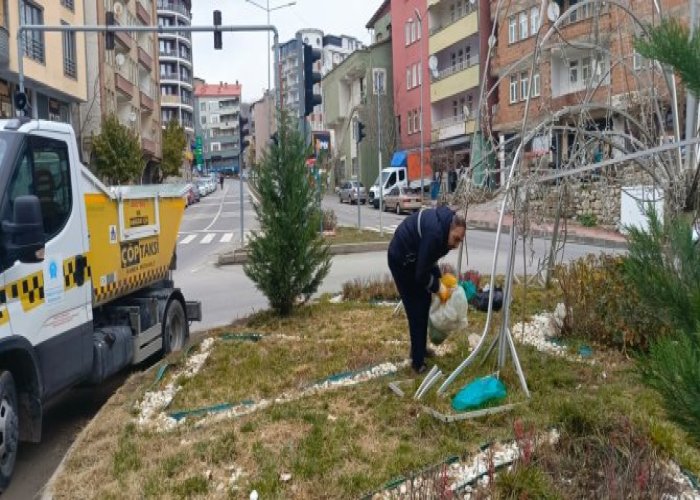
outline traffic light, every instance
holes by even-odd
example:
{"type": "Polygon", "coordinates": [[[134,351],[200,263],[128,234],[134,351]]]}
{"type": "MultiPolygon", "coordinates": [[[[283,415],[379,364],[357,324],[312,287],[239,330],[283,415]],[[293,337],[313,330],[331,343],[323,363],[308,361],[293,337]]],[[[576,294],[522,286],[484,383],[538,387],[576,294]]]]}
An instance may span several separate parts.
{"type": "MultiPolygon", "coordinates": [[[[105,46],[106,50],[114,50],[115,46],[115,42],[114,33],[106,31],[105,34],[105,46]]],[[[107,11],[105,14],[105,22],[106,26],[113,26],[116,24],[115,20],[115,16],[113,11],[107,11]]]]}
{"type": "MultiPolygon", "coordinates": [[[[214,34],[214,49],[218,50],[222,50],[222,31],[215,29],[214,34]]],[[[213,10],[213,22],[214,26],[221,26],[222,22],[222,15],[220,10],[213,10]]]]}
{"type": "Polygon", "coordinates": [[[359,144],[366,136],[364,129],[365,129],[365,125],[360,121],[358,119],[357,124],[357,143],[359,144]]]}
{"type": "Polygon", "coordinates": [[[19,111],[24,112],[24,111],[27,106],[27,95],[23,92],[21,92],[17,91],[19,92],[15,92],[14,97],[15,108],[19,111]]]}
{"type": "Polygon", "coordinates": [[[321,59],[321,50],[315,49],[310,45],[304,42],[303,47],[303,76],[305,97],[304,102],[305,106],[304,113],[305,117],[313,113],[314,107],[322,103],[322,96],[314,93],[314,86],[321,81],[322,77],[320,73],[314,71],[313,66],[315,62],[321,59]]]}
{"type": "Polygon", "coordinates": [[[250,134],[248,126],[247,128],[249,120],[241,115],[239,115],[239,124],[240,146],[240,156],[242,160],[243,154],[245,149],[250,145],[250,141],[246,138],[250,134]]]}

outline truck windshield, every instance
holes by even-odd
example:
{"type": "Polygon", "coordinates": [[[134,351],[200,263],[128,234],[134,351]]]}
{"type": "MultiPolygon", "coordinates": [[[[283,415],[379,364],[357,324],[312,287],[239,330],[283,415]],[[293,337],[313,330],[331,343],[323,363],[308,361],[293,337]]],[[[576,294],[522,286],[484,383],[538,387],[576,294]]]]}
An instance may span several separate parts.
{"type": "Polygon", "coordinates": [[[0,168],[4,170],[13,168],[12,152],[16,149],[21,140],[22,135],[18,133],[12,132],[0,131],[0,168]]]}

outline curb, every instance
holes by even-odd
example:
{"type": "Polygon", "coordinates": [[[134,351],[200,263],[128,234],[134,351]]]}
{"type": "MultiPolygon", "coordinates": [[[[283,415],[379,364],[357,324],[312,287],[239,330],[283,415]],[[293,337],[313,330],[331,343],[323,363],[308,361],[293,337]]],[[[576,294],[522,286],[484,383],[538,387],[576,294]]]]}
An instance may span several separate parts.
{"type": "MultiPolygon", "coordinates": [[[[390,241],[381,241],[379,242],[354,243],[330,245],[330,255],[343,255],[372,252],[387,251],[390,241]]],[[[247,263],[248,259],[248,254],[247,250],[239,249],[231,252],[220,254],[218,258],[218,266],[229,265],[238,265],[247,263]]]]}
{"type": "MultiPolygon", "coordinates": [[[[609,248],[627,249],[627,241],[620,241],[602,237],[578,235],[570,232],[566,236],[566,242],[609,248]]],[[[469,229],[479,230],[483,231],[496,232],[499,224],[478,220],[467,219],[467,224],[469,229]]],[[[543,238],[552,237],[553,231],[542,229],[534,229],[530,231],[534,237],[543,238]]],[[[503,224],[503,231],[510,231],[510,224],[503,224]]]]}

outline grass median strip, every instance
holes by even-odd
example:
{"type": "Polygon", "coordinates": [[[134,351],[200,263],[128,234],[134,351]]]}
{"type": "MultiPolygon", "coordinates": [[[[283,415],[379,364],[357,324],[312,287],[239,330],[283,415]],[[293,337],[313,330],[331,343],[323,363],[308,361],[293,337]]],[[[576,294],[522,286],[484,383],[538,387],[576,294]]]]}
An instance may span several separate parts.
{"type": "MultiPolygon", "coordinates": [[[[700,472],[700,451],[687,444],[686,436],[667,420],[656,395],[641,384],[632,362],[619,355],[609,355],[594,363],[577,363],[543,353],[529,346],[519,346],[519,352],[533,397],[512,411],[482,419],[445,424],[425,413],[423,404],[445,413],[451,412],[450,398],[441,398],[431,391],[418,403],[411,397],[398,398],[387,386],[390,381],[412,378],[410,368],[399,368],[394,376],[368,379],[363,383],[276,402],[283,393],[298,394],[321,383],[346,382],[364,370],[393,359],[396,364],[408,356],[406,318],[392,316],[392,309],[351,302],[337,304],[323,303],[302,308],[293,317],[281,319],[267,313],[258,314],[241,326],[227,328],[214,337],[260,335],[258,341],[217,341],[199,372],[188,379],[176,380],[177,366],[167,372],[160,384],[182,383],[170,406],[172,410],[215,408],[223,402],[237,402],[233,406],[245,410],[246,403],[271,401],[265,408],[234,418],[207,419],[204,414],[189,418],[170,432],[158,433],[134,427],[133,397],[143,395],[153,381],[153,373],[135,376],[112,398],[76,447],[56,485],[54,498],[247,498],[253,489],[263,498],[354,498],[378,489],[397,478],[406,478],[430,465],[477,450],[487,441],[512,442],[516,420],[526,422],[541,432],[554,427],[578,432],[576,443],[605,431],[610,423],[626,417],[661,457],[672,458],[695,474],[700,472]]],[[[472,312],[468,331],[447,338],[451,349],[436,361],[446,374],[469,353],[467,335],[481,332],[485,315],[472,312]]],[[[501,375],[510,393],[504,403],[523,402],[516,375],[509,367],[501,375]]],[[[491,358],[482,366],[471,366],[454,386],[450,396],[471,380],[493,370],[491,358]]],[[[545,486],[565,497],[585,496],[586,491],[548,481],[545,486]]],[[[526,315],[536,312],[549,300],[544,293],[537,301],[538,309],[516,309],[526,315]]],[[[418,387],[420,378],[401,387],[411,396],[418,387]]],[[[232,408],[221,408],[221,417],[232,408]]]]}

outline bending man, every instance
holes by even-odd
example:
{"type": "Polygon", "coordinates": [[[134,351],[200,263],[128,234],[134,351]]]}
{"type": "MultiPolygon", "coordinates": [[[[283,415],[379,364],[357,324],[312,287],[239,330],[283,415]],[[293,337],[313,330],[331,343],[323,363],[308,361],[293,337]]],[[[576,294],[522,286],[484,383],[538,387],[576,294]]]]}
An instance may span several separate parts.
{"type": "Polygon", "coordinates": [[[431,300],[430,294],[439,292],[441,285],[440,281],[441,273],[436,262],[451,250],[457,248],[465,237],[466,220],[447,207],[439,207],[435,209],[424,209],[406,218],[398,227],[388,249],[388,264],[404,306],[408,320],[410,333],[412,366],[416,374],[425,371],[425,360],[427,349],[427,332],[429,311],[431,300]]]}

